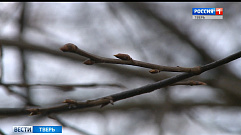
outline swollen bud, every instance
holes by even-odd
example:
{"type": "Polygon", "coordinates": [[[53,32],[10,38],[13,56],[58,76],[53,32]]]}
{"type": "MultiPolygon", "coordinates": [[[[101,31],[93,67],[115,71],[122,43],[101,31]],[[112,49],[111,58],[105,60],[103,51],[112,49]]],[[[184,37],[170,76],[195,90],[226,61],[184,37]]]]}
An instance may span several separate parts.
{"type": "Polygon", "coordinates": [[[96,62],[94,61],[89,59],[83,62],[83,63],[87,65],[92,65],[96,62]]]}
{"type": "Polygon", "coordinates": [[[115,55],[114,56],[122,60],[132,60],[132,58],[127,54],[123,54],[119,53],[115,55]]]}
{"type": "Polygon", "coordinates": [[[64,52],[74,52],[79,48],[77,46],[71,43],[68,43],[66,44],[62,47],[59,49],[62,50],[64,52]]]}
{"type": "Polygon", "coordinates": [[[151,69],[149,72],[153,74],[158,73],[161,71],[157,69],[151,69]]]}

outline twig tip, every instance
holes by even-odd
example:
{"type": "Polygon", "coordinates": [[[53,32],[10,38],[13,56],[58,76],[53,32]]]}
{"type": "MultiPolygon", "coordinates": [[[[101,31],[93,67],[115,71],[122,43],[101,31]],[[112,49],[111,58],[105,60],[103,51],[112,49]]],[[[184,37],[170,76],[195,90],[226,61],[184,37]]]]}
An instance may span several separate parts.
{"type": "Polygon", "coordinates": [[[77,46],[71,43],[68,43],[66,44],[62,47],[60,49],[61,51],[66,52],[74,52],[79,48],[77,46]]]}

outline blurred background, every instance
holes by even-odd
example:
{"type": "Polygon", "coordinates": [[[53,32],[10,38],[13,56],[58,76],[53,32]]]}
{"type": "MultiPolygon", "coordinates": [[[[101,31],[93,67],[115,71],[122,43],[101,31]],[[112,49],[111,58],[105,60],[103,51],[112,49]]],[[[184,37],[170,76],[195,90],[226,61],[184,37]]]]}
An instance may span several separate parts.
{"type": "Polygon", "coordinates": [[[180,134],[191,135],[195,134],[206,135],[235,135],[241,134],[241,59],[237,60],[218,68],[211,70],[188,80],[196,80],[206,82],[207,86],[174,86],[165,88],[146,94],[119,101],[113,106],[109,105],[101,109],[98,107],[55,114],[56,119],[52,119],[45,116],[29,116],[24,109],[34,107],[45,107],[59,105],[64,99],[71,99],[83,101],[97,98],[139,87],[176,75],[181,73],[162,72],[158,74],[150,74],[148,69],[124,65],[96,64],[90,66],[82,63],[86,58],[73,54],[60,52],[59,48],[68,43],[74,43],[81,49],[100,56],[111,58],[118,53],[127,53],[134,59],[146,62],[168,66],[194,67],[212,62],[223,58],[241,50],[241,3],[218,3],[214,2],[182,3],[169,2],[147,3],[69,3],[65,2],[61,3],[41,3],[37,2],[29,3],[18,3],[0,2],[0,9],[1,78],[0,95],[0,134],[13,135],[12,126],[30,126],[47,125],[54,126],[63,125],[63,134],[80,135],[173,135],[180,134]],[[192,8],[224,8],[224,20],[192,20],[192,8]],[[90,87],[58,87],[57,84],[82,84],[90,87]],[[16,84],[49,84],[49,86],[34,85],[21,87],[16,84]],[[95,88],[88,84],[96,84],[95,88]]]}

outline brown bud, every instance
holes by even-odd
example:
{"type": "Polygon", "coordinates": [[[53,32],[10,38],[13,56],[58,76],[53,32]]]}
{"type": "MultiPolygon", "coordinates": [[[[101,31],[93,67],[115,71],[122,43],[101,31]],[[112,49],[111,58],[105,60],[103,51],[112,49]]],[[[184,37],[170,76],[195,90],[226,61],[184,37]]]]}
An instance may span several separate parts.
{"type": "Polygon", "coordinates": [[[70,99],[67,99],[63,101],[63,103],[76,104],[78,103],[74,100],[70,99]]]}
{"type": "Polygon", "coordinates": [[[132,58],[127,54],[123,54],[119,53],[115,55],[114,56],[122,60],[132,60],[132,58]]]}
{"type": "Polygon", "coordinates": [[[87,65],[92,65],[96,62],[94,61],[89,59],[83,62],[83,63],[87,65]]]}
{"type": "Polygon", "coordinates": [[[157,69],[151,69],[149,72],[153,74],[158,73],[161,71],[157,69]]]}
{"type": "Polygon", "coordinates": [[[207,85],[207,83],[203,82],[201,82],[200,85],[207,85]]]}
{"type": "Polygon", "coordinates": [[[68,43],[66,44],[62,47],[59,49],[62,50],[64,52],[74,52],[79,48],[77,46],[71,43],[68,43]]]}
{"type": "Polygon", "coordinates": [[[191,85],[208,85],[206,83],[199,81],[191,81],[191,83],[190,81],[191,85]]]}

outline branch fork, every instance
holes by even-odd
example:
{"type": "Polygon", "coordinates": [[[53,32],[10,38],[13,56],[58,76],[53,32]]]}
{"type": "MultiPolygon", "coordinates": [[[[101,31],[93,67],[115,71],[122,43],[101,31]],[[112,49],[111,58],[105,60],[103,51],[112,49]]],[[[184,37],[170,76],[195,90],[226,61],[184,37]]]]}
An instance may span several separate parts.
{"type": "Polygon", "coordinates": [[[147,68],[154,69],[152,72],[166,71],[179,72],[186,72],[163,80],[137,88],[118,93],[114,94],[104,97],[93,100],[88,100],[85,102],[79,102],[72,100],[65,99],[64,103],[68,103],[66,104],[68,105],[63,105],[52,107],[47,108],[29,109],[30,115],[45,114],[67,111],[71,110],[87,108],[101,105],[99,106],[103,107],[109,104],[112,104],[117,101],[143,94],[152,92],[158,89],[176,84],[177,85],[205,85],[205,83],[196,81],[188,81],[185,83],[180,81],[200,74],[207,71],[235,60],[240,58],[241,56],[241,51],[238,52],[227,57],[202,66],[198,66],[193,68],[169,67],[162,66],[143,62],[134,60],[130,57],[128,58],[129,55],[124,55],[125,57],[124,58],[114,59],[100,57],[86,52],[82,50],[78,49],[78,47],[70,43],[64,46],[60,49],[65,52],[73,52],[85,57],[89,58],[89,59],[94,61],[97,63],[103,63],[122,64],[138,66],[147,68]],[[73,104],[77,106],[73,108],[71,108],[67,107],[69,106],[68,104],[73,104]],[[130,61],[132,60],[133,62],[130,61]],[[159,70],[154,70],[157,69],[159,70]]]}

